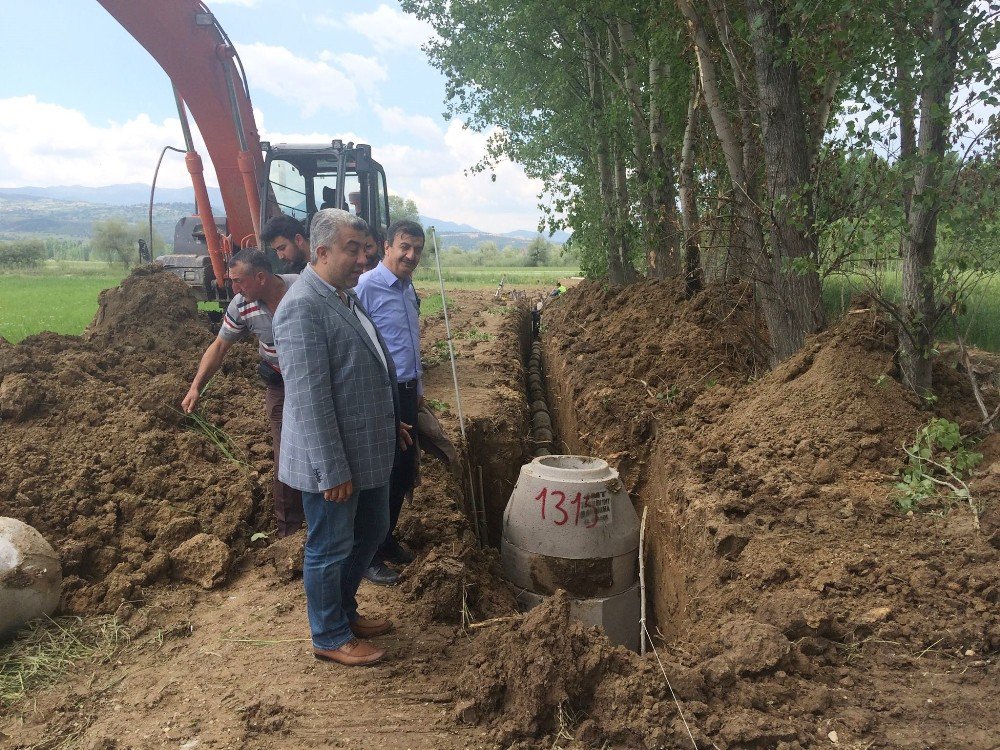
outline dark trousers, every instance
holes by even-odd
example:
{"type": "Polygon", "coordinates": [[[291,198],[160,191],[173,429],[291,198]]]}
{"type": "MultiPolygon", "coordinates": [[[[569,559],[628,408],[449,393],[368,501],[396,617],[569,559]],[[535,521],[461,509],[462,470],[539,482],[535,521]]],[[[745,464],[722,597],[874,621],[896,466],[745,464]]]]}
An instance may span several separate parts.
{"type": "Polygon", "coordinates": [[[284,387],[268,385],[265,396],[266,411],[270,422],[274,464],[274,474],[272,484],[272,491],[277,527],[277,534],[279,538],[293,534],[303,526],[305,519],[300,491],[279,481],[278,475],[284,394],[284,387]]]}
{"type": "MultiPolygon", "coordinates": [[[[381,559],[394,544],[392,536],[398,521],[405,495],[413,489],[417,465],[417,444],[415,442],[404,451],[397,445],[389,485],[389,527],[383,545],[375,555],[376,559],[381,559]]],[[[403,422],[412,426],[411,435],[416,439],[416,431],[418,408],[418,396],[415,388],[408,389],[399,385],[398,390],[400,410],[399,418],[403,422]]]]}

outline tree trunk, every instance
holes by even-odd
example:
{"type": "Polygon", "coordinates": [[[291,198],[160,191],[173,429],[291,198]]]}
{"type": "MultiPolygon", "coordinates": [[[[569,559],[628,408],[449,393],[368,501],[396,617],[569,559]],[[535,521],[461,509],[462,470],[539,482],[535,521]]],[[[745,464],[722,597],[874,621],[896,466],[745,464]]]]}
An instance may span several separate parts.
{"type": "Polygon", "coordinates": [[[615,203],[615,227],[614,248],[618,255],[619,261],[623,271],[624,283],[629,284],[637,281],[638,275],[631,261],[632,248],[630,227],[631,221],[629,191],[626,166],[619,148],[612,146],[612,152],[614,159],[613,180],[615,203]]]}
{"type": "Polygon", "coordinates": [[[697,130],[699,107],[701,96],[700,88],[696,76],[692,81],[681,155],[680,178],[680,197],[685,249],[685,292],[689,298],[702,289],[702,279],[699,238],[700,231],[696,195],[697,185],[694,174],[695,153],[694,142],[697,130]]]}
{"type": "Polygon", "coordinates": [[[783,360],[802,347],[805,335],[822,329],[825,320],[818,270],[818,241],[813,224],[809,136],[800,90],[797,66],[790,51],[791,31],[779,18],[773,0],[746,0],[755,60],[766,182],[771,211],[771,251],[769,260],[762,258],[757,270],[757,286],[771,341],[773,364],[783,360]]]}
{"type": "Polygon", "coordinates": [[[718,77],[704,24],[690,0],[676,0],[679,9],[688,22],[695,52],[705,105],[722,148],[725,162],[733,188],[733,200],[735,212],[730,250],[726,263],[726,276],[732,271],[741,278],[750,278],[751,259],[761,258],[764,252],[763,238],[748,176],[744,151],[744,143],[736,134],[719,90],[718,77]]]}
{"type": "Polygon", "coordinates": [[[600,124],[604,116],[603,109],[603,90],[600,71],[597,60],[598,51],[591,36],[585,34],[586,67],[592,119],[592,130],[595,145],[594,149],[597,165],[602,221],[609,233],[606,249],[608,268],[608,280],[611,285],[619,286],[625,283],[625,274],[619,254],[614,246],[614,208],[615,202],[609,143],[606,130],[600,124]]]}
{"type": "MultiPolygon", "coordinates": [[[[916,151],[915,97],[912,78],[912,61],[902,59],[901,51],[897,60],[896,70],[897,90],[899,94],[899,123],[900,145],[899,165],[904,175],[902,198],[904,218],[908,224],[914,184],[912,179],[905,178],[907,167],[912,164],[916,151]]],[[[902,254],[902,243],[905,239],[901,238],[900,254],[902,254]]]]}
{"type": "MultiPolygon", "coordinates": [[[[619,67],[624,71],[624,86],[629,105],[634,170],[633,179],[642,214],[643,237],[648,273],[651,277],[661,278],[667,274],[667,261],[669,254],[662,222],[659,215],[654,185],[661,178],[653,175],[653,152],[656,147],[651,138],[653,128],[651,120],[656,114],[655,82],[650,78],[649,87],[651,91],[648,120],[645,113],[644,100],[635,54],[635,36],[632,24],[621,19],[617,23],[617,53],[619,67]]],[[[648,71],[652,77],[653,69],[651,64],[648,71]]]]}
{"type": "Polygon", "coordinates": [[[678,222],[674,181],[674,171],[671,157],[664,145],[666,135],[660,88],[661,82],[667,78],[667,64],[652,47],[649,51],[648,69],[650,94],[649,113],[650,172],[651,185],[649,189],[653,206],[651,240],[651,276],[658,278],[674,277],[680,273],[680,244],[677,230],[678,222]]]}
{"type": "Polygon", "coordinates": [[[904,383],[920,396],[930,396],[932,388],[932,355],[936,314],[934,281],[931,272],[936,245],[936,228],[941,199],[939,193],[942,167],[951,118],[950,99],[954,82],[960,26],[965,3],[952,0],[936,0],[931,25],[931,45],[934,51],[928,52],[924,60],[920,97],[919,130],[917,149],[919,167],[914,181],[907,233],[902,246],[903,319],[900,327],[901,365],[904,383]]]}

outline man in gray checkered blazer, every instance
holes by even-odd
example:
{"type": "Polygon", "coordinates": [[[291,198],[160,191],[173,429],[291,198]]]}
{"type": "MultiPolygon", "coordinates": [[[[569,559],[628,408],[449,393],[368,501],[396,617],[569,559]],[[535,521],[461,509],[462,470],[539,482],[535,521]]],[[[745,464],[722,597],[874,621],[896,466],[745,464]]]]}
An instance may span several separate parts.
{"type": "Polygon", "coordinates": [[[286,387],[279,480],[302,491],[308,533],[305,547],[304,580],[314,656],[347,665],[372,664],[386,652],[365,640],[391,631],[392,622],[359,616],[356,595],[363,574],[388,529],[388,486],[397,441],[410,445],[409,426],[398,422],[395,400],[396,375],[391,355],[351,289],[367,265],[364,250],[367,222],[340,209],[319,210],[311,223],[312,261],[284,297],[273,319],[274,338],[286,387]]]}

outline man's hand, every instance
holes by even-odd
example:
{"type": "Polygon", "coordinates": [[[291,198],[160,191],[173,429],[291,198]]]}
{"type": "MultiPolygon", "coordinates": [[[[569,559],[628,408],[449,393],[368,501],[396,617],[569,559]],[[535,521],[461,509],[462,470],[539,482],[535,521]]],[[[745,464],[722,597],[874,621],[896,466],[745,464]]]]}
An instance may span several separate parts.
{"type": "Polygon", "coordinates": [[[353,484],[351,479],[332,488],[325,490],[323,494],[325,500],[336,502],[344,502],[352,496],[353,492],[353,484]]]}
{"type": "Polygon", "coordinates": [[[182,401],[181,405],[182,409],[185,414],[191,414],[195,409],[199,399],[200,395],[199,389],[192,385],[191,387],[182,401]]]}
{"type": "Polygon", "coordinates": [[[401,422],[399,423],[398,440],[398,445],[401,451],[406,451],[408,447],[413,445],[413,439],[411,436],[412,425],[401,422]]]}

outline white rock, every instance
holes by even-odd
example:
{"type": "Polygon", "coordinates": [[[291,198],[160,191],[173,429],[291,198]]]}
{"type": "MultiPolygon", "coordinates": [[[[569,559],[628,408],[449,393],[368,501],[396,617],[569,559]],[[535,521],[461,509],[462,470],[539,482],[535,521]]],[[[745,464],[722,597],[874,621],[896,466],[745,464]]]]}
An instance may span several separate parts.
{"type": "Polygon", "coordinates": [[[62,581],[62,570],[58,555],[36,529],[16,519],[0,516],[0,636],[19,628],[32,619],[54,613],[60,601],[62,581]]]}

